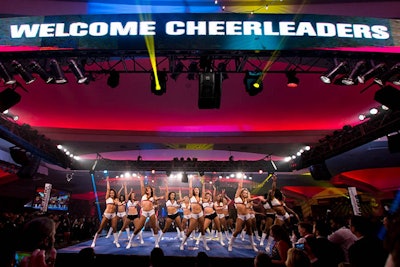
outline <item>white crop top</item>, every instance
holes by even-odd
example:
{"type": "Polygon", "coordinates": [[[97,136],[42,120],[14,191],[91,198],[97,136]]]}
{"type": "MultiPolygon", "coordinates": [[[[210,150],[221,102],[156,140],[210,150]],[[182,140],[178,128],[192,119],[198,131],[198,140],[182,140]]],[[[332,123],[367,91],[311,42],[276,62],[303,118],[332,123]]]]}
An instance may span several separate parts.
{"type": "Polygon", "coordinates": [[[114,200],[110,197],[106,199],[106,204],[114,204],[114,200]]]}
{"type": "Polygon", "coordinates": [[[141,199],[143,201],[147,201],[154,202],[154,198],[153,197],[147,198],[149,197],[145,194],[144,194],[141,199]]]}
{"type": "Polygon", "coordinates": [[[137,207],[138,205],[138,201],[133,201],[133,203],[130,199],[127,203],[127,206],[128,208],[133,207],[137,207]]]}
{"type": "Polygon", "coordinates": [[[171,200],[169,200],[166,202],[166,206],[169,207],[174,207],[179,208],[180,206],[176,200],[175,199],[173,203],[171,200]]]}
{"type": "Polygon", "coordinates": [[[202,197],[201,199],[200,197],[198,202],[195,196],[192,196],[190,199],[190,203],[197,204],[202,204],[202,197]]]}
{"type": "Polygon", "coordinates": [[[190,202],[189,204],[183,203],[181,203],[181,207],[184,209],[190,209],[190,202]]]}
{"type": "Polygon", "coordinates": [[[202,204],[203,208],[209,207],[213,208],[214,203],[212,202],[203,202],[202,204]]]}

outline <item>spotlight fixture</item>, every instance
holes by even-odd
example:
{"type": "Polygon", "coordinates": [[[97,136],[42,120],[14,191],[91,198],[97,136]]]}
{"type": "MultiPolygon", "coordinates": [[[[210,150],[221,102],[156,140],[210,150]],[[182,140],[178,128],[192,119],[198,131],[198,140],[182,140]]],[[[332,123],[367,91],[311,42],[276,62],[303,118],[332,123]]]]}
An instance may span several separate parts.
{"type": "Polygon", "coordinates": [[[32,75],[32,74],[25,69],[22,65],[22,64],[15,60],[11,63],[15,70],[22,78],[25,82],[27,84],[29,84],[35,81],[36,80],[32,75]]]}
{"type": "Polygon", "coordinates": [[[287,87],[294,88],[296,88],[297,87],[299,83],[299,79],[296,77],[296,73],[294,69],[292,70],[290,70],[286,72],[286,76],[288,80],[287,83],[287,87]]]}
{"type": "Polygon", "coordinates": [[[9,73],[6,67],[0,62],[0,79],[1,77],[6,85],[11,85],[16,83],[16,81],[9,73]]]}
{"type": "Polygon", "coordinates": [[[367,61],[362,60],[356,63],[356,64],[348,76],[343,79],[342,78],[342,83],[346,85],[354,85],[358,81],[357,77],[365,70],[366,62],[367,61]]]}
{"type": "Polygon", "coordinates": [[[387,86],[383,87],[375,93],[374,97],[374,101],[375,100],[381,104],[393,110],[400,110],[400,90],[399,90],[392,86],[387,86]]]}
{"type": "Polygon", "coordinates": [[[188,68],[188,72],[189,72],[187,76],[187,79],[190,80],[194,80],[195,78],[196,73],[198,73],[199,72],[198,63],[193,61],[194,62],[191,62],[188,68]]]}
{"type": "Polygon", "coordinates": [[[88,79],[89,78],[84,76],[84,71],[82,67],[83,66],[78,65],[76,61],[72,59],[71,58],[68,62],[69,67],[71,71],[72,71],[75,76],[77,80],[77,83],[80,84],[85,83],[88,79]]]}
{"type": "Polygon", "coordinates": [[[384,63],[380,63],[369,70],[364,74],[357,77],[358,81],[358,82],[363,84],[367,82],[370,79],[376,76],[378,76],[382,74],[386,71],[386,64],[384,63]]]}
{"type": "Polygon", "coordinates": [[[54,77],[53,77],[46,72],[38,62],[34,61],[32,61],[29,66],[31,70],[39,75],[41,79],[47,83],[47,84],[52,82],[54,81],[54,77]]]}
{"type": "Polygon", "coordinates": [[[50,62],[50,67],[53,75],[54,75],[56,85],[57,84],[64,84],[68,82],[60,65],[57,60],[53,59],[50,62]]]}
{"type": "Polygon", "coordinates": [[[116,70],[112,69],[113,70],[110,70],[108,79],[107,80],[107,85],[112,88],[116,88],[119,84],[120,75],[119,74],[116,70]]]}
{"type": "Polygon", "coordinates": [[[178,61],[174,67],[173,70],[172,74],[170,76],[172,79],[176,81],[179,75],[180,75],[184,68],[184,64],[182,62],[178,61]]]}
{"type": "Polygon", "coordinates": [[[205,72],[203,73],[199,73],[199,88],[198,109],[219,109],[221,100],[221,92],[222,78],[220,73],[205,72]]]}
{"type": "Polygon", "coordinates": [[[327,84],[330,84],[339,73],[344,73],[347,67],[347,62],[345,61],[343,61],[340,63],[331,70],[326,73],[327,74],[321,75],[320,79],[323,80],[321,81],[327,84]]]}
{"type": "Polygon", "coordinates": [[[244,80],[244,82],[247,93],[251,96],[254,96],[261,92],[263,89],[263,85],[262,78],[263,80],[262,74],[264,74],[260,71],[247,71],[244,80]]]}
{"type": "Polygon", "coordinates": [[[384,86],[388,80],[389,81],[392,77],[398,76],[396,75],[400,74],[400,63],[397,63],[388,71],[378,76],[374,79],[374,83],[381,85],[379,86],[384,86]]]}
{"type": "Polygon", "coordinates": [[[165,71],[158,71],[157,73],[157,77],[154,76],[154,72],[151,73],[151,92],[156,95],[160,96],[166,93],[166,89],[167,75],[165,71]]]}

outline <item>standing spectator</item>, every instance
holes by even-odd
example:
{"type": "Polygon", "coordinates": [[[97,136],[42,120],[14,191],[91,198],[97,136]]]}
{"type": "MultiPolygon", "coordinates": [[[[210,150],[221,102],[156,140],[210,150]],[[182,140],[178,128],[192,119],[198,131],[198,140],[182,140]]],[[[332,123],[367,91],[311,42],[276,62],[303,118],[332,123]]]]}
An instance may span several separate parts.
{"type": "Polygon", "coordinates": [[[154,247],[156,248],[153,248],[150,254],[150,267],[158,267],[165,266],[168,264],[166,263],[165,262],[165,257],[164,253],[162,249],[158,247],[154,247]]]}
{"type": "Polygon", "coordinates": [[[90,247],[86,247],[86,248],[81,249],[78,254],[79,260],[79,264],[80,266],[89,267],[93,267],[97,265],[96,262],[96,255],[94,249],[90,247]]]}
{"type": "Polygon", "coordinates": [[[205,253],[207,252],[200,251],[202,252],[198,252],[196,259],[195,267],[210,267],[210,263],[209,256],[205,253]]]}
{"type": "Polygon", "coordinates": [[[387,235],[385,236],[384,243],[385,248],[389,253],[385,266],[386,267],[391,267],[400,266],[400,210],[397,211],[397,212],[387,217],[387,222],[385,226],[387,229],[387,235]]]}
{"type": "Polygon", "coordinates": [[[349,258],[348,251],[349,247],[357,240],[357,238],[351,231],[347,226],[348,224],[345,218],[341,217],[333,217],[330,221],[333,232],[328,236],[328,240],[340,246],[344,254],[344,262],[347,263],[349,262],[349,258]]]}
{"type": "Polygon", "coordinates": [[[350,230],[357,236],[358,240],[354,242],[354,244],[350,246],[349,251],[349,261],[352,267],[362,267],[366,266],[383,267],[385,263],[387,257],[387,253],[384,249],[382,242],[376,235],[376,233],[372,231],[373,227],[372,222],[368,218],[360,216],[353,216],[351,219],[350,230]]]}
{"type": "Polygon", "coordinates": [[[259,252],[254,259],[254,267],[271,267],[273,266],[271,260],[271,259],[267,254],[263,252],[259,252]]]}
{"type": "Polygon", "coordinates": [[[270,234],[273,238],[275,242],[274,246],[272,247],[271,256],[272,262],[274,266],[285,266],[285,264],[287,257],[287,253],[289,249],[292,246],[291,243],[289,235],[285,229],[283,225],[274,224],[271,228],[270,230],[270,234]]]}

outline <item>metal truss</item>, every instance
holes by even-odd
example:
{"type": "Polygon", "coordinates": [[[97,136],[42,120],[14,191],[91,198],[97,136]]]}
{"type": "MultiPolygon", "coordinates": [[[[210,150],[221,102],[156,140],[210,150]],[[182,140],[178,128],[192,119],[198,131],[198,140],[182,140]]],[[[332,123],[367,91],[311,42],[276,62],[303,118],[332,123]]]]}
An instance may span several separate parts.
{"type": "Polygon", "coordinates": [[[293,163],[293,168],[299,170],[315,164],[323,163],[325,160],[355,148],[389,134],[398,131],[400,128],[400,110],[387,110],[387,111],[379,113],[363,123],[355,126],[336,131],[331,135],[327,136],[320,141],[320,143],[308,151],[304,152],[301,156],[300,159],[293,163]]]}

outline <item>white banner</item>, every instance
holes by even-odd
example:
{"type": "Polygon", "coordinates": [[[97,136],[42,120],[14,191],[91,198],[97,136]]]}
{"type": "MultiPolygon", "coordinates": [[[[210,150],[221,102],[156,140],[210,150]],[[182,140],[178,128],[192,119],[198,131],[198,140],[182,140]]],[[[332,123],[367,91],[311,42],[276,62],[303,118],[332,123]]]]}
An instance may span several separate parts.
{"type": "Polygon", "coordinates": [[[348,187],[349,196],[351,201],[353,212],[354,215],[361,216],[361,211],[359,199],[357,196],[357,194],[356,187],[348,187]]]}

